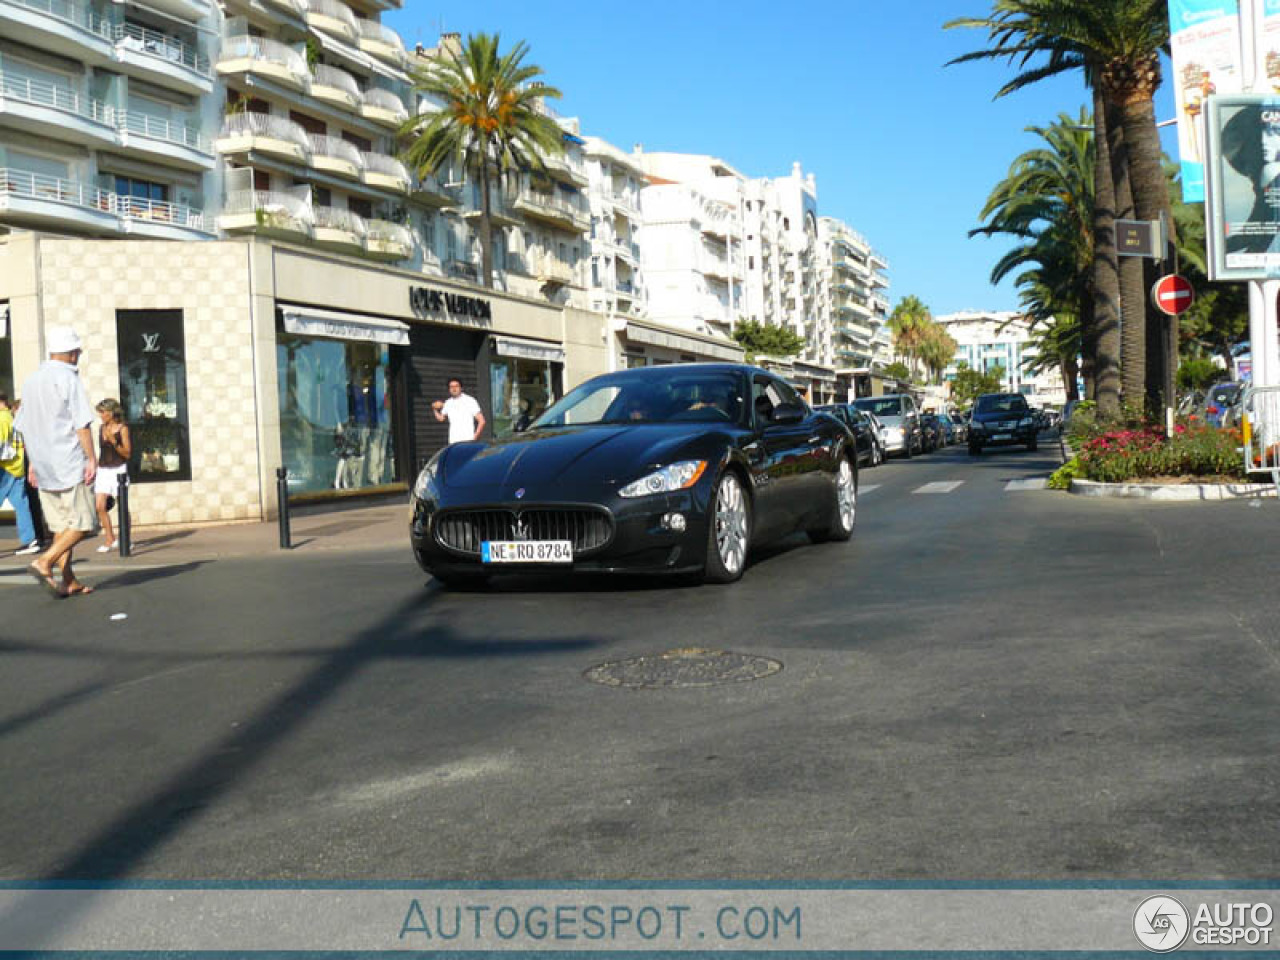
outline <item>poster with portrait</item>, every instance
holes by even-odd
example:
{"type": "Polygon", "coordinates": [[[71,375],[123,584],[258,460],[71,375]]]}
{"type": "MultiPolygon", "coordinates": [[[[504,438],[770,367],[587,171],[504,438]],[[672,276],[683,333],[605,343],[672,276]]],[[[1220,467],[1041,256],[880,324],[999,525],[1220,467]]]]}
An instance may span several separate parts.
{"type": "Polygon", "coordinates": [[[1208,148],[1206,214],[1211,280],[1250,280],[1280,277],[1280,96],[1238,95],[1211,99],[1207,115],[1208,148]]]}

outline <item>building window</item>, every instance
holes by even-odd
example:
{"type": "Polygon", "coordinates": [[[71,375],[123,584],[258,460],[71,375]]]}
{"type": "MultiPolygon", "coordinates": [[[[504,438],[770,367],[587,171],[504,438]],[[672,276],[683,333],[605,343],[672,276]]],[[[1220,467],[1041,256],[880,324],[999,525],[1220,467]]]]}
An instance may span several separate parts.
{"type": "Polygon", "coordinates": [[[363,198],[349,197],[347,202],[349,210],[364,219],[367,220],[372,218],[372,207],[371,202],[363,198]]]}
{"type": "Polygon", "coordinates": [[[139,482],[190,481],[191,475],[183,315],[181,310],[117,310],[118,361],[120,378],[120,400],[133,436],[133,451],[129,469],[130,478],[139,482]]]}
{"type": "Polygon", "coordinates": [[[163,203],[168,201],[169,195],[169,187],[165,184],[117,175],[115,179],[115,193],[132,207],[149,207],[154,203],[163,203]]]}
{"type": "Polygon", "coordinates": [[[366,341],[347,341],[301,336],[281,331],[277,335],[277,370],[279,390],[281,453],[292,493],[374,487],[396,481],[396,467],[390,419],[392,407],[388,390],[390,357],[388,345],[366,341]]]}

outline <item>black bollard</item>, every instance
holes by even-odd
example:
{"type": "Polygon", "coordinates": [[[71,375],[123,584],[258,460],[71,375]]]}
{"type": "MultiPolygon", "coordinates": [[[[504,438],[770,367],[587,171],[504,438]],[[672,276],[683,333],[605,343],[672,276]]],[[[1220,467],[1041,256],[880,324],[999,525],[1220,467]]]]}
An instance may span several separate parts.
{"type": "Polygon", "coordinates": [[[277,483],[279,532],[279,544],[281,549],[286,550],[291,549],[290,525],[288,495],[287,468],[281,467],[276,469],[277,483]]]}
{"type": "Polygon", "coordinates": [[[119,554],[120,558],[128,558],[131,554],[131,523],[128,494],[129,486],[127,471],[122,471],[117,477],[117,501],[118,511],[117,524],[118,528],[117,537],[119,554]]]}

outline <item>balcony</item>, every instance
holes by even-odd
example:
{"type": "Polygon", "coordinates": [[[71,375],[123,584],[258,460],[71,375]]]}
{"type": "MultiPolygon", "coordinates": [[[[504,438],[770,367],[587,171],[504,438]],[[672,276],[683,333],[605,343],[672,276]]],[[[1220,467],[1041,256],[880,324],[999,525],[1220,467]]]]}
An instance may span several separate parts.
{"type": "Polygon", "coordinates": [[[249,36],[237,36],[224,39],[216,71],[223,76],[251,74],[269,79],[300,91],[306,91],[309,83],[309,74],[305,58],[296,50],[275,40],[249,36]]]}
{"type": "MultiPolygon", "coordinates": [[[[494,227],[517,227],[523,225],[522,215],[515,207],[515,195],[499,189],[490,189],[490,224],[494,227]]],[[[471,205],[462,212],[463,219],[478,221],[482,213],[482,201],[479,184],[472,184],[471,205]]]]}
{"type": "Polygon", "coordinates": [[[362,181],[369,186],[402,194],[408,192],[411,184],[411,177],[406,167],[399,159],[383,154],[365,151],[361,156],[363,162],[362,181]]]}
{"type": "Polygon", "coordinates": [[[283,14],[291,18],[295,18],[302,21],[305,18],[306,6],[303,0],[262,0],[266,5],[283,14]]]}
{"type": "Polygon", "coordinates": [[[364,91],[364,97],[359,109],[362,117],[373,122],[392,128],[397,128],[408,119],[409,113],[403,102],[396,94],[381,88],[370,88],[364,91]]]}
{"type": "Polygon", "coordinates": [[[359,33],[359,46],[362,51],[399,69],[404,66],[406,52],[401,37],[392,29],[377,21],[362,19],[357,22],[359,33]]]}
{"type": "Polygon", "coordinates": [[[169,120],[134,111],[122,111],[116,114],[120,133],[120,145],[127,152],[162,157],[175,164],[190,169],[211,169],[215,164],[213,145],[199,130],[195,123],[176,123],[169,120]]]}
{"type": "Polygon", "coordinates": [[[872,285],[878,287],[886,289],[891,285],[889,279],[884,273],[872,271],[870,278],[872,285]]]}
{"type": "Polygon", "coordinates": [[[312,236],[313,216],[310,205],[298,195],[276,191],[243,191],[228,194],[218,224],[221,229],[230,233],[248,232],[290,240],[307,240],[312,236]]]}
{"type": "Polygon", "coordinates": [[[112,24],[83,3],[72,0],[0,0],[0,34],[7,38],[74,59],[110,59],[115,37],[112,24]]]}
{"type": "Polygon", "coordinates": [[[358,148],[341,138],[323,135],[308,134],[311,167],[315,170],[352,180],[359,181],[364,167],[364,161],[358,148]]]}
{"type": "Polygon", "coordinates": [[[314,240],[317,245],[343,252],[356,253],[364,253],[367,233],[366,223],[360,216],[348,210],[323,206],[313,207],[314,227],[314,240]]]}
{"type": "Polygon", "coordinates": [[[202,212],[184,205],[125,196],[114,195],[116,209],[121,219],[122,230],[127,234],[157,239],[187,240],[213,238],[214,230],[202,212]]]}
{"type": "Polygon", "coordinates": [[[454,257],[448,260],[445,266],[445,271],[448,276],[479,283],[480,266],[472,261],[454,257]]]}
{"type": "Polygon", "coordinates": [[[7,222],[18,222],[34,228],[69,229],[100,234],[112,234],[119,231],[119,221],[114,209],[114,195],[89,184],[34,174],[9,168],[0,168],[0,218],[7,222]]]}
{"type": "Polygon", "coordinates": [[[416,176],[411,187],[411,194],[415,200],[429,206],[437,208],[455,207],[461,204],[461,189],[456,186],[449,186],[435,175],[428,174],[416,176]]]}
{"type": "Polygon", "coordinates": [[[408,259],[412,255],[414,244],[411,232],[401,224],[376,219],[368,221],[365,248],[369,256],[379,259],[391,261],[408,259]]]}
{"type": "Polygon", "coordinates": [[[305,18],[308,25],[316,30],[351,43],[356,41],[360,32],[352,10],[339,0],[307,0],[305,18]]]}
{"type": "Polygon", "coordinates": [[[359,87],[353,76],[339,68],[323,64],[316,64],[313,69],[310,84],[310,92],[313,97],[332,106],[357,114],[364,99],[359,87]]]}
{"type": "Polygon", "coordinates": [[[545,285],[570,285],[576,282],[576,273],[574,267],[554,256],[544,254],[536,260],[534,269],[537,280],[545,285]]]}
{"type": "Polygon", "coordinates": [[[588,186],[588,180],[580,164],[575,164],[570,156],[566,154],[547,154],[541,158],[547,174],[556,179],[580,188],[588,186]]]}
{"type": "Polygon", "coordinates": [[[47,135],[51,127],[56,129],[58,138],[91,145],[114,144],[117,138],[115,111],[102,101],[86,96],[68,86],[56,85],[40,80],[0,73],[0,114],[9,124],[39,135],[47,135]]]}
{"type": "Polygon", "coordinates": [[[287,118],[251,112],[233,113],[225,117],[221,133],[215,145],[218,151],[225,156],[257,152],[302,164],[307,162],[311,144],[307,134],[301,126],[287,118]]]}
{"type": "Polygon", "coordinates": [[[176,87],[193,94],[207,93],[212,90],[212,75],[209,60],[198,52],[194,46],[178,38],[136,24],[122,23],[114,27],[116,57],[129,73],[171,87],[176,87]]]}
{"type": "Polygon", "coordinates": [[[578,204],[574,204],[554,193],[547,193],[523,188],[515,197],[514,207],[526,215],[574,232],[585,233],[590,227],[590,214],[578,204]]]}

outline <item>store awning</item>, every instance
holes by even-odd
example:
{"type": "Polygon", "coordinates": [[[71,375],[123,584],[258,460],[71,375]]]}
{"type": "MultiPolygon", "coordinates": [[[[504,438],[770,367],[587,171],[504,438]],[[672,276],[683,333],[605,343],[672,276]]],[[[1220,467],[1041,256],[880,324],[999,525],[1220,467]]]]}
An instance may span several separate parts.
{"type": "Polygon", "coordinates": [[[629,341],[677,350],[693,354],[699,357],[740,363],[744,355],[743,349],[732,342],[684,331],[631,321],[626,325],[626,336],[629,341]]]}
{"type": "Polygon", "coordinates": [[[560,363],[565,362],[565,351],[561,346],[551,343],[507,336],[493,336],[492,340],[494,352],[498,355],[560,363]]]}
{"type": "Polygon", "coordinates": [[[0,304],[0,338],[4,338],[8,337],[8,325],[10,309],[8,304],[0,304]]]}
{"type": "Polygon", "coordinates": [[[367,341],[403,346],[409,344],[409,326],[395,319],[319,309],[286,306],[281,308],[286,332],[302,335],[344,340],[367,341]]]}

